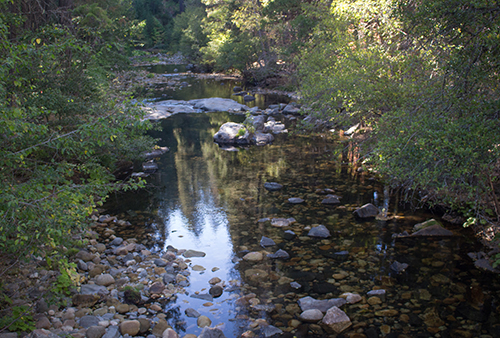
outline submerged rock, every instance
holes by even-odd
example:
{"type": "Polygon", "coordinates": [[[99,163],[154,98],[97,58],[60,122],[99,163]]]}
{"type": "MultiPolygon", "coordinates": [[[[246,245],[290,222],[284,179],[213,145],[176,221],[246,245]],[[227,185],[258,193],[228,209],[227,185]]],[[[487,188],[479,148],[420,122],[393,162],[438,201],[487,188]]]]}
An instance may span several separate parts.
{"type": "Polygon", "coordinates": [[[293,218],[287,218],[289,219],[281,218],[274,218],[272,219],[271,220],[271,225],[275,227],[286,227],[296,222],[297,221],[293,218]]]}
{"type": "Polygon", "coordinates": [[[314,227],[308,232],[308,236],[313,237],[323,238],[327,238],[331,236],[331,235],[328,229],[323,225],[319,225],[319,226],[314,227]]]}
{"type": "Polygon", "coordinates": [[[309,296],[301,298],[297,301],[302,311],[305,311],[311,309],[318,309],[324,313],[330,308],[334,306],[340,307],[346,304],[346,300],[342,298],[338,298],[322,300],[318,300],[309,296]]]}
{"type": "Polygon", "coordinates": [[[257,131],[252,135],[251,139],[251,143],[257,145],[257,146],[261,146],[269,144],[273,142],[274,141],[274,137],[272,134],[260,132],[261,131],[257,131]]]}
{"type": "Polygon", "coordinates": [[[413,228],[413,232],[416,232],[423,229],[427,228],[431,226],[437,225],[442,226],[439,222],[434,219],[430,219],[426,221],[421,223],[415,224],[413,228]]]}
{"type": "Polygon", "coordinates": [[[263,328],[262,331],[265,337],[271,337],[275,335],[280,335],[284,332],[282,330],[272,325],[268,325],[263,328]]]}
{"type": "Polygon", "coordinates": [[[264,188],[268,190],[269,191],[277,191],[282,189],[283,187],[284,186],[280,184],[275,182],[267,182],[265,183],[264,184],[264,188]]]}
{"type": "Polygon", "coordinates": [[[299,204],[304,202],[304,199],[295,197],[291,198],[289,198],[288,201],[289,203],[294,204],[299,204]]]}
{"type": "Polygon", "coordinates": [[[284,239],[289,240],[290,240],[297,236],[296,235],[292,230],[288,230],[284,231],[283,235],[284,239]]]}
{"type": "Polygon", "coordinates": [[[409,265],[406,263],[401,263],[397,261],[394,261],[390,266],[391,270],[392,270],[398,274],[405,271],[408,267],[409,265]]]}
{"type": "Polygon", "coordinates": [[[340,333],[352,325],[350,318],[346,314],[346,313],[335,306],[333,306],[328,310],[322,320],[322,324],[324,324],[327,328],[336,333],[340,333]]]}
{"type": "Polygon", "coordinates": [[[260,245],[265,248],[265,247],[272,246],[276,245],[276,243],[271,239],[267,237],[263,236],[262,237],[260,241],[260,245]]]}
{"type": "Polygon", "coordinates": [[[325,199],[323,199],[321,203],[327,205],[333,205],[340,204],[340,201],[338,196],[334,195],[327,195],[325,199]]]}
{"type": "Polygon", "coordinates": [[[188,250],[184,252],[183,255],[186,258],[199,257],[203,257],[207,254],[205,253],[200,251],[192,250],[188,250]]]}
{"type": "Polygon", "coordinates": [[[209,294],[213,296],[215,298],[217,298],[221,296],[223,292],[223,288],[222,287],[218,285],[213,285],[209,290],[209,294]]]}
{"type": "Polygon", "coordinates": [[[372,218],[378,215],[380,211],[377,207],[370,203],[368,203],[357,209],[353,212],[354,215],[359,218],[363,219],[368,218],[372,218]]]}
{"type": "Polygon", "coordinates": [[[261,261],[263,258],[263,254],[260,252],[250,252],[241,258],[244,259],[242,260],[253,262],[261,261]]]}
{"type": "Polygon", "coordinates": [[[411,236],[413,237],[424,236],[444,236],[446,237],[453,236],[452,232],[446,229],[445,229],[438,224],[434,224],[434,225],[429,226],[418,231],[413,233],[411,236]]]}
{"type": "Polygon", "coordinates": [[[226,338],[222,330],[218,328],[204,327],[202,332],[201,333],[198,337],[199,338],[226,338]]]}
{"type": "Polygon", "coordinates": [[[299,315],[299,319],[306,322],[312,322],[314,323],[320,321],[322,318],[323,320],[323,312],[317,309],[311,309],[304,311],[299,315]]]}
{"type": "Polygon", "coordinates": [[[187,308],[185,311],[186,316],[189,317],[194,318],[198,318],[201,314],[196,310],[192,308],[187,308]]]}
{"type": "Polygon", "coordinates": [[[289,255],[287,252],[281,249],[280,249],[273,254],[268,254],[267,257],[274,259],[282,259],[284,260],[289,259],[290,256],[289,255]]]}

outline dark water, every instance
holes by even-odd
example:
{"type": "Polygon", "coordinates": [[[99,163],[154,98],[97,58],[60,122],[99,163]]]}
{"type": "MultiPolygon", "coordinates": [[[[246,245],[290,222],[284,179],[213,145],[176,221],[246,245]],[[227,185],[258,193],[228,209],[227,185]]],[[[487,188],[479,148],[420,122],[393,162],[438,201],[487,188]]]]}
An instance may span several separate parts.
{"type": "MultiPolygon", "coordinates": [[[[170,147],[170,151],[158,159],[159,171],[150,177],[151,187],[145,190],[112,196],[106,206],[109,212],[129,221],[133,224],[117,235],[147,240],[148,246],[155,252],[165,251],[168,244],[180,249],[193,249],[206,252],[205,258],[191,258],[190,266],[200,265],[207,269],[201,272],[191,271],[189,288],[165,309],[172,315],[168,322],[182,335],[186,333],[200,334],[196,319],[184,316],[184,310],[190,307],[209,317],[213,326],[220,325],[227,337],[236,337],[250,329],[258,336],[264,336],[264,326],[259,324],[261,319],[281,329],[286,337],[334,337],[317,325],[296,321],[301,312],[297,305],[297,299],[307,296],[319,299],[336,298],[344,292],[358,293],[365,298],[363,302],[342,307],[354,324],[342,334],[357,337],[500,337],[498,303],[499,283],[496,276],[476,269],[466,253],[478,249],[470,234],[461,227],[442,222],[458,236],[451,238],[393,240],[392,234],[411,230],[414,224],[439,215],[400,209],[396,196],[389,196],[382,185],[367,173],[359,173],[347,164],[351,154],[331,136],[318,134],[308,135],[295,134],[279,135],[272,145],[229,152],[220,149],[212,140],[214,133],[227,121],[241,122],[242,117],[223,113],[205,114],[180,114],[162,121],[163,131],[152,136],[161,138],[160,145],[170,147]],[[278,244],[265,250],[271,254],[280,248],[290,253],[290,259],[285,261],[268,259],[254,263],[238,260],[248,251],[265,251],[258,243],[263,235],[272,239],[278,244]],[[387,210],[392,219],[386,222],[356,220],[352,214],[353,209],[370,202],[387,210]],[[218,276],[226,285],[224,293],[209,306],[204,305],[207,301],[190,297],[194,292],[207,293],[209,286],[208,280],[218,276]],[[333,207],[320,204],[324,196],[316,193],[318,189],[333,189],[341,198],[341,205],[333,207]],[[271,314],[236,301],[239,297],[255,293],[252,302],[277,307],[271,314]],[[327,239],[314,239],[307,236],[308,227],[324,224],[333,235],[327,239]],[[277,228],[258,220],[265,218],[292,217],[298,221],[287,228],[277,228]],[[367,292],[378,287],[387,290],[386,300],[380,304],[368,302],[367,292]],[[394,261],[410,264],[405,272],[397,274],[389,268],[394,261]],[[278,182],[284,186],[279,192],[270,192],[263,188],[264,182],[278,182]],[[293,230],[298,237],[285,240],[283,232],[287,229],[293,230]],[[287,201],[292,197],[304,198],[305,203],[294,205],[287,201]],[[348,250],[348,255],[341,259],[333,253],[348,250]],[[289,286],[292,280],[302,285],[298,290],[289,286]],[[264,277],[258,277],[254,271],[263,271],[264,277]]],[[[289,121],[283,120],[292,129],[289,121]]]]}

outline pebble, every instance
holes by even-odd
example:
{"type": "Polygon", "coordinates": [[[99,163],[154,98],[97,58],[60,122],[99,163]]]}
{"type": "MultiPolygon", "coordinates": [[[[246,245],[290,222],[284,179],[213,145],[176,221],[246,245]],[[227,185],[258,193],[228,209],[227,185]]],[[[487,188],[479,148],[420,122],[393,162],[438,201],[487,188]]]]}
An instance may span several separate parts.
{"type": "Polygon", "coordinates": [[[137,320],[126,320],[119,324],[120,331],[122,335],[126,335],[127,334],[131,336],[134,336],[138,334],[140,330],[140,322],[137,320]]]}
{"type": "Polygon", "coordinates": [[[202,328],[206,326],[210,326],[212,322],[211,321],[207,316],[202,315],[198,317],[197,322],[198,327],[202,328]]]}
{"type": "Polygon", "coordinates": [[[367,303],[371,305],[377,305],[382,304],[382,300],[379,297],[373,296],[367,299],[367,303]]]}

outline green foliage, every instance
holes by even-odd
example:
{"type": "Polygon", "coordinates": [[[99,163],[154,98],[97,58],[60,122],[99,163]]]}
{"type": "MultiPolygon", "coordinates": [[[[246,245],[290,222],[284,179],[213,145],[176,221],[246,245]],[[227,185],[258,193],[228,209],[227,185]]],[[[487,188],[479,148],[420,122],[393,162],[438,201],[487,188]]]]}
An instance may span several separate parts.
{"type": "Polygon", "coordinates": [[[242,128],[240,129],[239,129],[236,135],[238,137],[244,136],[246,132],[246,128],[242,128]]]}
{"type": "Polygon", "coordinates": [[[71,288],[78,286],[80,281],[80,277],[76,269],[76,263],[69,263],[66,259],[61,259],[58,263],[59,267],[60,275],[58,275],[56,282],[53,287],[52,291],[56,294],[61,294],[66,296],[70,295],[71,288]]]}
{"type": "Polygon", "coordinates": [[[496,6],[489,2],[445,1],[422,1],[416,2],[380,0],[368,1],[349,1],[339,0],[322,2],[327,10],[317,14],[320,19],[311,37],[315,43],[306,45],[300,61],[301,93],[307,105],[313,108],[317,116],[345,128],[359,122],[374,129],[374,138],[363,144],[364,158],[395,185],[404,187],[409,192],[421,191],[426,192],[418,197],[428,202],[444,202],[456,208],[471,210],[492,209],[498,217],[498,203],[494,188],[497,166],[499,137],[498,62],[500,45],[498,35],[500,21],[490,13],[496,6]]]}
{"type": "Polygon", "coordinates": [[[107,72],[100,57],[110,54],[101,48],[103,43],[88,44],[85,29],[73,31],[62,25],[48,23],[33,31],[25,31],[23,36],[16,31],[16,24],[26,19],[22,12],[9,13],[8,2],[2,1],[0,5],[0,39],[2,46],[0,54],[0,125],[0,252],[28,254],[42,243],[54,247],[64,242],[71,232],[85,226],[92,209],[112,191],[124,188],[136,188],[143,185],[143,181],[115,182],[112,174],[118,161],[132,159],[153,146],[153,141],[144,135],[151,125],[141,121],[142,113],[125,102],[116,102],[107,97],[108,87],[107,72]],[[15,31],[17,35],[15,39],[10,40],[8,35],[15,31]]]}
{"type": "Polygon", "coordinates": [[[178,15],[174,18],[174,22],[172,36],[172,42],[170,48],[173,51],[180,51],[184,56],[193,60],[199,60],[201,57],[200,49],[206,46],[208,42],[207,34],[204,32],[202,24],[206,17],[206,12],[204,7],[200,4],[195,4],[195,5],[187,7],[186,11],[178,15]]]}
{"type": "Polygon", "coordinates": [[[12,332],[30,332],[35,330],[35,323],[32,315],[31,314],[31,309],[25,305],[20,306],[12,306],[12,315],[3,316],[0,320],[0,329],[6,328],[12,332]]]}

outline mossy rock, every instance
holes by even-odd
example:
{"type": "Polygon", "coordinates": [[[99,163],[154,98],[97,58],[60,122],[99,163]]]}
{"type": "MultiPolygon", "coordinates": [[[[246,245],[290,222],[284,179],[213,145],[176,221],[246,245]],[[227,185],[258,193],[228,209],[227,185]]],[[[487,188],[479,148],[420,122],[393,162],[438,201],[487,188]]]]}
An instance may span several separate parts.
{"type": "Polygon", "coordinates": [[[141,303],[141,293],[138,291],[132,288],[128,288],[124,290],[124,301],[126,302],[124,303],[137,305],[141,303]]]}
{"type": "Polygon", "coordinates": [[[417,231],[436,225],[440,225],[438,226],[442,227],[442,224],[434,219],[430,219],[426,221],[421,223],[416,224],[413,228],[413,232],[417,232],[417,231]]]}

